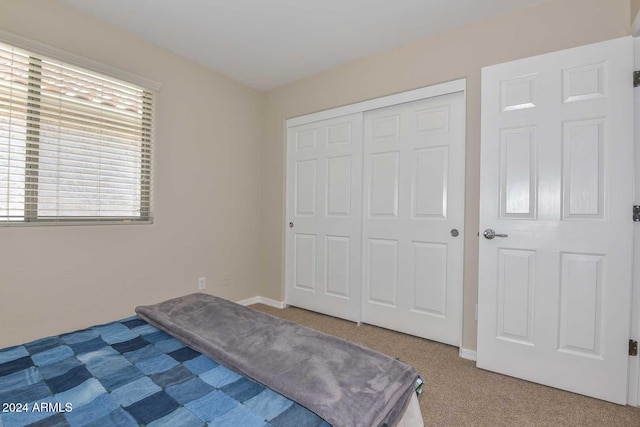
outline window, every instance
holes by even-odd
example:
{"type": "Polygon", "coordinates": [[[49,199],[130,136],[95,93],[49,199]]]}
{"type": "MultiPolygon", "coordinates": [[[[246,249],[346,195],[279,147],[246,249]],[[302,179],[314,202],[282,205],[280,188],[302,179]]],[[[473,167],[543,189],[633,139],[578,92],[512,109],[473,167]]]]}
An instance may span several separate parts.
{"type": "Polygon", "coordinates": [[[153,92],[138,86],[30,52],[0,43],[0,225],[33,223],[124,222],[151,222],[151,169],[153,92]]]}

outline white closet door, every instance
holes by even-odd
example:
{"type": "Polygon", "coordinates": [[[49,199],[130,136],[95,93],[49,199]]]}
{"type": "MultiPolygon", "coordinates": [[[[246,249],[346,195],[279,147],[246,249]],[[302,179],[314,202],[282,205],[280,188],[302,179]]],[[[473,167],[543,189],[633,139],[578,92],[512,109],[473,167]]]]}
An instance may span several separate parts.
{"type": "Polygon", "coordinates": [[[497,65],[482,70],[481,230],[490,229],[507,236],[491,238],[480,237],[478,367],[619,403],[626,403],[632,259],[633,107],[632,69],[632,42],[629,37],[497,65]]]}
{"type": "Polygon", "coordinates": [[[364,122],[364,162],[363,269],[363,322],[380,326],[458,346],[461,340],[463,260],[465,109],[463,91],[367,112],[364,122]]]}
{"type": "Polygon", "coordinates": [[[288,129],[287,154],[287,216],[290,222],[286,237],[285,299],[288,304],[359,322],[361,287],[361,239],[362,113],[351,115],[294,127],[288,129]]]}

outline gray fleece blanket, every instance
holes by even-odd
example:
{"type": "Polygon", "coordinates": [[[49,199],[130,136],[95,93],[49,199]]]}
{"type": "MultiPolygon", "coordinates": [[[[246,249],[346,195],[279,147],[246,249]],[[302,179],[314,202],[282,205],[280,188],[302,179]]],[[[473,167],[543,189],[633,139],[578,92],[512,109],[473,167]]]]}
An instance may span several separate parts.
{"type": "Polygon", "coordinates": [[[415,369],[391,357],[342,339],[206,294],[197,293],[173,299],[154,305],[137,307],[136,311],[139,317],[239,373],[266,386],[306,407],[335,426],[362,427],[394,426],[403,414],[413,392],[418,375],[415,369]]]}

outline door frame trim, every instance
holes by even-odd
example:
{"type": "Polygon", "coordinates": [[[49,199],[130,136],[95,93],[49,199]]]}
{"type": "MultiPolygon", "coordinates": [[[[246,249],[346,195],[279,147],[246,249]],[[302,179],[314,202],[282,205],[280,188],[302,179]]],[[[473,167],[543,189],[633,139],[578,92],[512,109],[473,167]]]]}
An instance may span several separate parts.
{"type": "MultiPolygon", "coordinates": [[[[463,118],[465,133],[463,148],[463,154],[466,165],[467,141],[466,133],[467,111],[467,81],[465,77],[455,80],[368,100],[286,119],[284,125],[285,144],[284,189],[285,217],[282,226],[282,272],[281,287],[284,291],[284,307],[288,306],[289,301],[286,283],[287,277],[287,240],[288,224],[290,216],[289,207],[289,192],[287,187],[289,156],[289,150],[288,129],[296,126],[353,114],[363,114],[368,111],[425,99],[462,92],[463,93],[464,113],[463,118]]],[[[460,317],[460,340],[459,347],[462,347],[462,340],[464,329],[464,271],[461,285],[462,293],[460,317]]],[[[466,167],[463,170],[463,212],[466,204],[466,167]]],[[[362,321],[362,312],[363,298],[360,294],[358,326],[362,321]]],[[[464,270],[465,249],[466,245],[463,238],[462,246],[463,255],[462,264],[464,270]]],[[[461,227],[464,231],[464,219],[461,227]]],[[[463,232],[463,237],[467,235],[463,232]]]]}
{"type": "MultiPolygon", "coordinates": [[[[632,276],[632,289],[631,334],[630,338],[636,340],[640,340],[640,270],[636,267],[640,262],[640,225],[634,223],[634,258],[632,276]]],[[[634,204],[640,204],[640,174],[636,172],[640,166],[640,88],[634,88],[634,131],[635,159],[634,194],[633,196],[634,204]]],[[[633,406],[640,406],[640,357],[634,357],[630,356],[629,363],[628,395],[627,404],[633,406]]],[[[634,37],[634,54],[635,70],[640,69],[640,37],[634,37]]],[[[640,12],[635,20],[640,22],[640,12]]]]}
{"type": "Polygon", "coordinates": [[[308,114],[287,119],[285,124],[287,129],[291,127],[352,114],[363,113],[367,111],[400,104],[463,91],[466,92],[466,78],[455,80],[443,83],[381,97],[339,107],[308,114]]]}
{"type": "Polygon", "coordinates": [[[634,19],[631,26],[631,35],[635,37],[640,35],[640,11],[639,11],[634,18],[634,19]]]}

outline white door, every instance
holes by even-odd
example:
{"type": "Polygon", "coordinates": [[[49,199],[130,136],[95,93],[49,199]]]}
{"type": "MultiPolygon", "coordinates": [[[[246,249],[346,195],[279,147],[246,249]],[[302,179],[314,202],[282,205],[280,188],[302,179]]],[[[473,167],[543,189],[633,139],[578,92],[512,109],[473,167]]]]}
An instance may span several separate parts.
{"type": "Polygon", "coordinates": [[[290,222],[286,236],[285,299],[288,304],[359,322],[360,308],[361,266],[361,187],[362,165],[362,113],[289,128],[287,140],[287,216],[290,222]]]}
{"type": "Polygon", "coordinates": [[[482,72],[482,115],[479,310],[477,362],[478,367],[622,404],[626,403],[632,260],[632,228],[633,136],[632,39],[624,38],[484,68],[482,72]],[[482,235],[487,228],[507,236],[488,239],[482,235]]]}
{"type": "Polygon", "coordinates": [[[463,91],[446,95],[366,112],[364,127],[364,172],[363,261],[363,322],[388,328],[458,346],[461,340],[464,197],[465,108],[463,91]]]}

